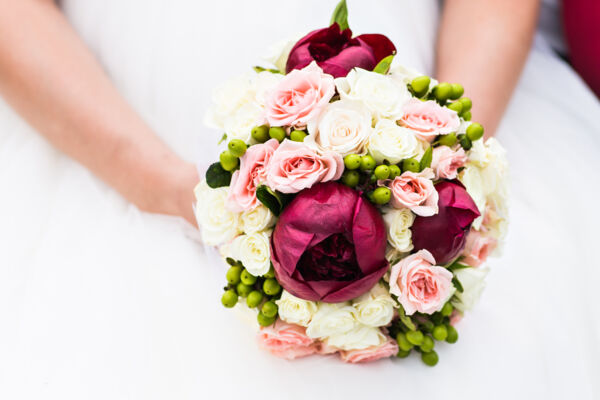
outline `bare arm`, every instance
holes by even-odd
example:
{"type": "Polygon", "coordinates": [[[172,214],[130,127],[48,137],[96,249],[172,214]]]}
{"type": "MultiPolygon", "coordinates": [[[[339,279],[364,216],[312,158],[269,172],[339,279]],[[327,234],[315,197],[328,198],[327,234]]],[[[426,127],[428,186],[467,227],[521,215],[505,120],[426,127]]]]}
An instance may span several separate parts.
{"type": "Polygon", "coordinates": [[[445,0],[437,46],[437,78],[441,81],[461,83],[465,88],[465,95],[473,100],[472,118],[485,126],[487,137],[494,134],[517,83],[528,54],[535,31],[540,0],[445,0]]]}
{"type": "Polygon", "coordinates": [[[77,160],[143,210],[147,211],[182,216],[194,224],[192,208],[193,198],[192,189],[198,178],[194,165],[181,160],[149,128],[119,94],[90,52],[51,0],[0,0],[0,94],[35,128],[55,146],[77,160]]]}

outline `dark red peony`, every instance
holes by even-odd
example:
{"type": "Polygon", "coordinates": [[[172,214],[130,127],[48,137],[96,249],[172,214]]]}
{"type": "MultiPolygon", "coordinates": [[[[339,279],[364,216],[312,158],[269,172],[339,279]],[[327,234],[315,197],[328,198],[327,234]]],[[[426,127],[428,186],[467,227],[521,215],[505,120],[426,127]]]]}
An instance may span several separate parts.
{"type": "Polygon", "coordinates": [[[314,61],[328,74],[338,77],[345,77],[353,68],[357,67],[368,70],[373,70],[382,59],[395,53],[396,49],[392,42],[385,36],[380,34],[365,34],[353,38],[351,29],[340,30],[339,24],[335,23],[329,27],[313,31],[297,42],[290,52],[286,67],[286,74],[295,69],[302,69],[314,61]]]}
{"type": "Polygon", "coordinates": [[[412,226],[412,240],[416,251],[423,249],[429,250],[434,257],[437,265],[444,265],[457,257],[465,246],[466,238],[473,222],[480,214],[476,205],[462,184],[457,181],[444,181],[434,186],[439,194],[438,204],[440,213],[429,217],[417,217],[412,226]]]}
{"type": "Polygon", "coordinates": [[[383,220],[378,210],[371,204],[362,198],[358,192],[344,185],[332,182],[317,185],[300,193],[286,208],[281,215],[273,233],[271,245],[272,259],[277,279],[288,292],[300,298],[313,301],[342,302],[355,298],[371,289],[385,273],[388,267],[388,263],[385,257],[386,243],[386,232],[383,220]]]}

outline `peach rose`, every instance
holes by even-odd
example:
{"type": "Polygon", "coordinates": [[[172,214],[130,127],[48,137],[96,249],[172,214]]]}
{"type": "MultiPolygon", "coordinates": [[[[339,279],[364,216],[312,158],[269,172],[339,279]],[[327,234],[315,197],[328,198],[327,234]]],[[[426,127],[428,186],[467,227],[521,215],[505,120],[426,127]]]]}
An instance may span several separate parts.
{"type": "Polygon", "coordinates": [[[254,209],[259,205],[259,201],[256,196],[256,188],[266,181],[266,169],[270,159],[279,145],[278,140],[272,139],[264,143],[251,146],[240,159],[240,169],[233,174],[229,189],[226,205],[229,211],[234,212],[241,212],[254,209]]]}
{"type": "Polygon", "coordinates": [[[297,325],[288,324],[278,319],[272,326],[260,328],[257,338],[260,346],[264,348],[272,354],[289,360],[310,355],[317,353],[320,347],[317,342],[307,336],[305,328],[297,325]]]}
{"type": "Polygon", "coordinates": [[[451,297],[455,290],[452,283],[453,274],[444,267],[435,266],[435,259],[429,251],[425,250],[420,251],[403,259],[392,267],[390,278],[390,293],[398,296],[398,300],[405,310],[407,315],[411,315],[418,311],[427,314],[431,314],[442,309],[447,300],[451,297]]]}
{"type": "Polygon", "coordinates": [[[364,363],[394,356],[399,352],[397,342],[390,338],[385,342],[378,346],[372,346],[364,349],[345,351],[341,351],[340,354],[342,360],[349,363],[364,363]]]}
{"type": "Polygon", "coordinates": [[[408,208],[417,215],[426,217],[434,215],[438,213],[438,201],[439,197],[432,180],[434,176],[433,172],[429,167],[423,171],[419,173],[407,171],[393,180],[385,182],[380,182],[380,184],[384,184],[390,188],[391,192],[391,199],[390,204],[395,208],[408,208]]]}
{"type": "Polygon", "coordinates": [[[274,153],[267,168],[267,183],[270,188],[285,193],[296,193],[300,191],[311,187],[318,182],[325,182],[339,179],[343,173],[344,167],[343,159],[339,154],[332,152],[325,152],[321,155],[314,150],[302,143],[289,140],[285,140],[274,153]]]}
{"type": "Polygon", "coordinates": [[[467,157],[462,147],[455,151],[446,146],[438,146],[433,151],[432,164],[431,166],[434,170],[436,179],[444,179],[453,180],[457,178],[458,173],[458,169],[464,166],[467,160],[467,157]]]}
{"type": "Polygon", "coordinates": [[[315,62],[300,70],[294,70],[284,77],[273,90],[267,94],[265,104],[265,116],[268,123],[272,126],[290,126],[303,127],[318,117],[335,93],[335,86],[333,76],[324,73],[315,62]]]}
{"type": "Polygon", "coordinates": [[[415,131],[415,134],[422,140],[430,142],[438,135],[447,134],[457,131],[460,125],[460,120],[456,112],[440,105],[436,102],[432,100],[423,102],[417,99],[411,99],[405,104],[404,113],[399,123],[402,125],[415,131]]]}
{"type": "Polygon", "coordinates": [[[461,261],[472,267],[477,267],[484,263],[489,255],[495,248],[497,244],[497,240],[491,237],[485,236],[479,232],[472,229],[467,236],[466,243],[463,253],[464,259],[461,261]]]}

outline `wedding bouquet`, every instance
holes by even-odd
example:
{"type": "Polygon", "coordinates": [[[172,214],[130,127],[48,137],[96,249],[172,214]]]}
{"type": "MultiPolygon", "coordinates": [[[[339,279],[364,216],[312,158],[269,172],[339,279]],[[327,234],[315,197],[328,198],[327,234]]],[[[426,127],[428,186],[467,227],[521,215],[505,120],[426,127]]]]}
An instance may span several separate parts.
{"type": "Polygon", "coordinates": [[[336,7],[331,26],[312,32],[283,49],[269,68],[255,67],[255,71],[231,81],[217,91],[208,121],[224,131],[228,144],[196,189],[196,212],[204,243],[217,247],[228,265],[227,284],[221,300],[224,307],[246,307],[256,313],[259,343],[271,353],[288,359],[315,354],[338,353],[345,362],[357,363],[417,352],[427,366],[438,363],[434,342],[455,343],[459,337],[454,325],[479,298],[488,269],[481,265],[502,240],[507,224],[506,162],[503,149],[493,138],[484,143],[482,125],[470,121],[471,102],[459,84],[440,83],[401,66],[390,67],[396,50],[389,38],[375,33],[353,37],[348,25],[345,1],[336,7]]]}

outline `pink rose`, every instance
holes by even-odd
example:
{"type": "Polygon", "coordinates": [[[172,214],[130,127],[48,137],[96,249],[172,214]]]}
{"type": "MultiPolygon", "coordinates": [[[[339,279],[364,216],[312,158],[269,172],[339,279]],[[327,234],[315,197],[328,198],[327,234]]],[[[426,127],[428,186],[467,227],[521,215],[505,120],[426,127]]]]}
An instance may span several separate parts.
{"type": "Polygon", "coordinates": [[[339,179],[343,173],[344,165],[341,155],[331,152],[326,152],[321,155],[301,142],[296,142],[289,140],[285,140],[274,153],[267,168],[267,183],[270,188],[285,193],[296,193],[311,187],[315,184],[321,182],[325,182],[339,179]]]}
{"type": "Polygon", "coordinates": [[[324,74],[321,68],[314,62],[303,69],[292,71],[282,79],[274,89],[266,95],[265,115],[266,119],[271,126],[306,126],[310,120],[316,119],[327,105],[335,92],[334,78],[330,75],[324,74]]]}
{"type": "Polygon", "coordinates": [[[256,188],[266,181],[266,168],[273,154],[280,144],[277,140],[271,139],[265,143],[251,146],[240,159],[240,169],[233,174],[229,189],[226,206],[231,212],[242,212],[256,208],[259,204],[256,194],[256,188]]]}
{"type": "Polygon", "coordinates": [[[310,355],[317,353],[320,347],[317,342],[307,336],[305,328],[300,326],[286,323],[278,319],[272,326],[260,328],[257,338],[260,346],[264,348],[272,354],[289,360],[310,355]]]}
{"type": "Polygon", "coordinates": [[[455,309],[452,312],[452,313],[449,318],[449,322],[451,326],[454,326],[462,320],[463,316],[463,315],[459,310],[455,309]]]}
{"type": "Polygon", "coordinates": [[[430,142],[438,135],[447,134],[458,131],[460,120],[456,112],[440,105],[436,102],[432,100],[423,102],[417,99],[410,99],[404,107],[404,114],[400,121],[400,124],[415,131],[415,134],[421,139],[430,142]]]}
{"type": "Polygon", "coordinates": [[[467,160],[467,157],[462,147],[455,151],[446,146],[440,146],[433,149],[432,165],[431,165],[435,173],[436,179],[445,179],[452,180],[457,179],[458,169],[464,166],[467,160]]]}
{"type": "Polygon", "coordinates": [[[482,235],[479,231],[472,230],[467,236],[465,248],[463,254],[466,257],[461,261],[472,267],[477,267],[484,263],[489,255],[495,248],[497,244],[497,240],[493,238],[482,235]]]}
{"type": "Polygon", "coordinates": [[[454,289],[452,282],[453,274],[445,268],[435,265],[435,260],[430,252],[426,250],[421,250],[416,253],[405,258],[392,267],[390,278],[390,293],[398,296],[398,300],[405,310],[407,315],[412,315],[417,311],[422,313],[431,314],[442,309],[447,300],[452,296],[454,289]]]}
{"type": "Polygon", "coordinates": [[[342,360],[349,363],[363,363],[375,361],[384,358],[395,356],[399,352],[397,342],[391,339],[379,346],[374,346],[359,350],[341,351],[340,354],[342,360]]]}
{"type": "Polygon", "coordinates": [[[438,213],[438,194],[435,188],[432,180],[434,177],[433,171],[428,168],[419,173],[407,171],[393,180],[384,182],[382,180],[379,184],[385,184],[391,189],[391,205],[395,208],[408,208],[417,215],[426,217],[434,215],[438,213]]]}

